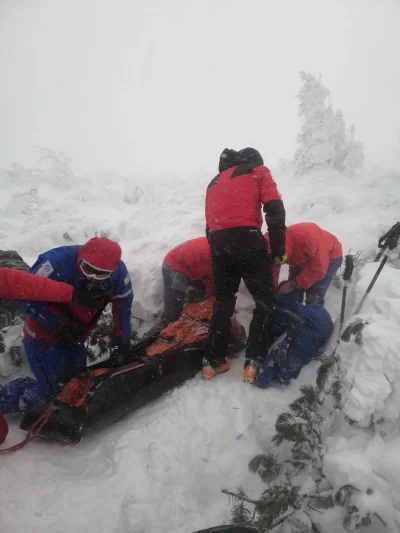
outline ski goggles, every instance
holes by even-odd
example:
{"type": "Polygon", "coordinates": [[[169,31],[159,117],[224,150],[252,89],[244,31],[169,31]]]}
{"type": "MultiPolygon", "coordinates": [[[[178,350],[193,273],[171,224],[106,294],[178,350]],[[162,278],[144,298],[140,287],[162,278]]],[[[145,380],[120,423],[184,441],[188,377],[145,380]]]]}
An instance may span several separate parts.
{"type": "Polygon", "coordinates": [[[114,271],[107,270],[101,269],[92,265],[86,261],[82,259],[80,263],[80,268],[84,276],[100,281],[108,278],[112,275],[114,271]]]}

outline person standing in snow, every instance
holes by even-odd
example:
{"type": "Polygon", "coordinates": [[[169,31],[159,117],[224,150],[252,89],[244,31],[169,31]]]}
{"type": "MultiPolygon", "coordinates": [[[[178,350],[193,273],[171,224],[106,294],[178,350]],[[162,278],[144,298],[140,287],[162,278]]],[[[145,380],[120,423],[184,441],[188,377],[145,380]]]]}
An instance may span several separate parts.
{"type": "Polygon", "coordinates": [[[186,241],[170,250],[164,259],[162,267],[162,273],[164,285],[164,310],[163,315],[159,321],[147,332],[146,337],[157,333],[168,324],[178,319],[184,305],[186,293],[189,288],[197,289],[206,298],[212,297],[214,293],[211,256],[209,244],[206,237],[200,237],[186,241]]]}
{"type": "Polygon", "coordinates": [[[230,320],[234,312],[240,281],[243,279],[255,302],[255,307],[247,341],[244,374],[244,381],[254,384],[258,362],[264,358],[268,350],[268,323],[275,310],[275,297],[271,262],[283,263],[285,251],[285,209],[275,183],[259,152],[251,147],[239,151],[224,149],[220,157],[218,174],[210,183],[207,190],[205,207],[206,225],[206,233],[210,245],[216,298],[207,341],[207,353],[203,371],[203,379],[213,379],[216,374],[230,370],[230,361],[226,359],[226,351],[229,340],[230,320]],[[262,223],[261,204],[265,213],[266,222],[270,233],[272,250],[270,258],[261,229],[262,223]]]}
{"type": "MultiPolygon", "coordinates": [[[[281,294],[288,294],[294,290],[305,291],[305,304],[316,303],[324,306],[324,298],[334,276],[341,265],[343,260],[342,245],[336,237],[313,223],[298,223],[287,227],[286,234],[286,262],[289,266],[289,280],[282,282],[277,290],[281,294]]],[[[266,232],[265,237],[269,247],[269,236],[266,232]]]]}
{"type": "MultiPolygon", "coordinates": [[[[32,402],[50,395],[60,382],[66,381],[86,368],[86,355],[84,342],[108,303],[112,303],[115,339],[118,355],[128,356],[131,331],[131,309],[133,297],[131,281],[125,265],[121,260],[121,247],[115,242],[102,238],[93,238],[82,246],[68,246],[52,249],[40,255],[30,272],[47,279],[66,283],[78,290],[72,292],[70,303],[54,303],[35,301],[20,302],[21,307],[28,316],[24,327],[24,345],[28,361],[37,381],[37,389],[33,395],[31,390],[27,396],[32,402]]],[[[0,408],[3,412],[22,411],[30,404],[24,401],[21,380],[16,380],[5,385],[0,385],[0,408]]]]}

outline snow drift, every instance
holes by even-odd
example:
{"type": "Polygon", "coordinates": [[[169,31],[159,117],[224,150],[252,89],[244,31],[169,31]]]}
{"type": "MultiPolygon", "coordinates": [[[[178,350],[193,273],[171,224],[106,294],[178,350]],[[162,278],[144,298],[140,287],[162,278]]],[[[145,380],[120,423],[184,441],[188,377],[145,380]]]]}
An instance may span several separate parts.
{"type": "MultiPolygon", "coordinates": [[[[0,483],[2,499],[0,528],[11,533],[60,533],[66,529],[102,533],[171,531],[185,533],[229,520],[229,509],[221,488],[243,485],[255,492],[259,488],[247,470],[247,462],[268,445],[277,415],[297,396],[299,386],[313,380],[317,363],[310,363],[290,385],[261,390],[241,382],[243,359],[234,362],[232,371],[210,383],[203,382],[199,376],[76,448],[64,448],[37,441],[18,454],[1,458],[0,483]]],[[[0,174],[0,210],[2,219],[0,249],[16,249],[30,265],[42,251],[61,245],[81,243],[94,235],[104,235],[119,241],[131,276],[135,295],[133,315],[147,320],[162,307],[161,263],[167,251],[184,240],[204,234],[204,200],[206,187],[212,176],[203,174],[165,177],[156,181],[138,176],[133,178],[104,174],[58,176],[57,179],[18,166],[0,174]]],[[[379,237],[397,221],[400,204],[400,173],[376,171],[349,179],[335,171],[322,171],[293,179],[277,171],[274,175],[285,203],[289,224],[311,220],[336,235],[343,244],[344,251],[362,249],[364,258],[373,259],[379,237]]],[[[394,257],[364,310],[372,318],[366,330],[362,356],[352,344],[346,357],[355,361],[352,376],[358,375],[346,406],[362,424],[384,416],[394,424],[400,394],[395,383],[400,367],[394,337],[394,325],[398,319],[398,263],[394,257]],[[375,400],[361,388],[366,363],[380,367],[375,400]],[[381,329],[393,334],[386,338],[381,329]]],[[[339,311],[342,284],[336,280],[327,294],[327,308],[335,319],[339,311]]],[[[245,326],[249,323],[252,301],[243,286],[238,299],[239,319],[245,326]]],[[[374,268],[367,265],[355,278],[358,299],[374,268]]],[[[5,354],[0,355],[0,375],[8,381],[16,373],[5,354]]],[[[10,420],[9,445],[24,437],[16,421],[10,420]]],[[[343,471],[343,462],[337,453],[337,460],[328,477],[335,483],[334,473],[343,471]]],[[[20,336],[20,328],[15,325],[6,338],[7,343],[20,336]]],[[[28,375],[24,365],[17,375],[28,375]]],[[[391,510],[399,503],[395,498],[390,504],[391,510]]],[[[333,440],[327,444],[336,454],[333,440]]],[[[384,446],[393,446],[389,436],[384,446]]],[[[391,476],[390,485],[399,483],[391,476]]],[[[349,298],[349,312],[354,302],[349,298]]],[[[369,447],[360,444],[359,451],[369,447]]]]}

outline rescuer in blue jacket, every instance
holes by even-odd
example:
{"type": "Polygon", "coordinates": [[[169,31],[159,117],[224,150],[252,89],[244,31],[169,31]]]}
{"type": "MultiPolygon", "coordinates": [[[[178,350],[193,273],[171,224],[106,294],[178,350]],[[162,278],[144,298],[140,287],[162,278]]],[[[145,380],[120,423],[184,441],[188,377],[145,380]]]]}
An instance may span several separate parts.
{"type": "Polygon", "coordinates": [[[28,316],[24,328],[24,345],[29,364],[37,380],[37,385],[29,378],[17,380],[0,387],[0,408],[5,412],[16,410],[23,411],[28,404],[50,395],[60,382],[65,382],[86,368],[86,354],[84,342],[99,319],[107,304],[111,302],[112,306],[116,352],[123,358],[128,356],[131,331],[131,309],[133,297],[131,280],[125,265],[121,260],[121,248],[116,242],[103,238],[92,238],[82,246],[66,246],[52,249],[40,255],[35,264],[30,268],[30,272],[40,276],[70,284],[76,288],[75,297],[71,303],[67,304],[32,301],[20,301],[20,305],[28,316]],[[26,398],[20,401],[21,395],[26,398]]]}

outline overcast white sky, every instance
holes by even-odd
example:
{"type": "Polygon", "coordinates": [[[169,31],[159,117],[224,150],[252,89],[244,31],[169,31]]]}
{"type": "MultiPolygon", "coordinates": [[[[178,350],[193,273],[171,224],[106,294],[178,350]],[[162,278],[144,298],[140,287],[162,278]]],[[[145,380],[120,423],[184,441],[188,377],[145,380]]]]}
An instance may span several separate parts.
{"type": "Polygon", "coordinates": [[[292,156],[299,127],[296,96],[299,86],[299,70],[322,74],[324,84],[331,90],[332,105],[343,110],[347,124],[355,123],[357,139],[365,143],[369,164],[400,165],[395,145],[400,146],[400,0],[0,0],[0,166],[9,167],[14,160],[30,166],[34,161],[36,147],[47,146],[67,152],[73,159],[74,167],[80,171],[107,170],[132,174],[140,170],[149,174],[215,168],[223,147],[240,148],[250,145],[260,150],[267,164],[292,156]]]}

